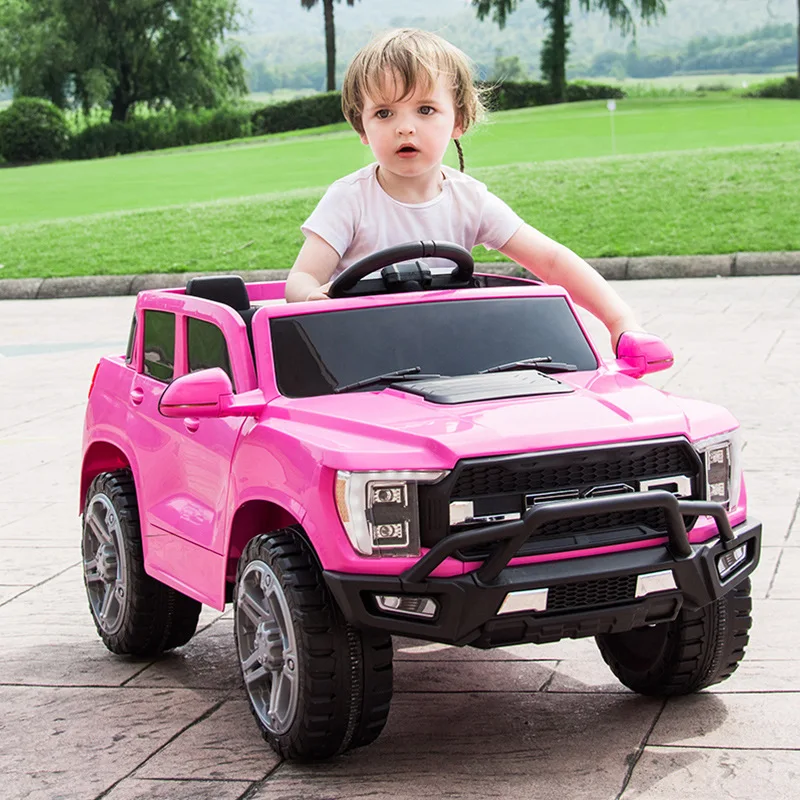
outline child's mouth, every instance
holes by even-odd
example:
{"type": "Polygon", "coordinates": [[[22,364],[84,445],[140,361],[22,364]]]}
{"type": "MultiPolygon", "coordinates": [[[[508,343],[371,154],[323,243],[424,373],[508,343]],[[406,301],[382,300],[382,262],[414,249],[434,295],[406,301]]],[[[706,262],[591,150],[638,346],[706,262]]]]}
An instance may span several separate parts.
{"type": "Polygon", "coordinates": [[[414,146],[410,145],[404,145],[397,150],[397,155],[402,158],[409,158],[414,156],[418,154],[418,150],[414,146]]]}

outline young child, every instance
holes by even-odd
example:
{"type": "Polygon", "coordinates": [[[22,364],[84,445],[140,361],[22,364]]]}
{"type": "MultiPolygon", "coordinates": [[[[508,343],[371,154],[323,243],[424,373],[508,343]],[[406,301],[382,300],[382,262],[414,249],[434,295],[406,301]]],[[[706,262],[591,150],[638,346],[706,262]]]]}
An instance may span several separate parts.
{"type": "Polygon", "coordinates": [[[500,251],[546,282],[563,286],[575,301],[600,319],[609,329],[613,347],[624,330],[641,330],[631,309],[587,262],[529,225],[481,183],[463,173],[463,158],[459,138],[477,121],[483,110],[467,56],[437,35],[420,30],[406,29],[391,31],[373,41],[356,55],[343,78],[342,101],[344,116],[372,151],[376,162],[333,183],[302,227],[306,238],[285,284],[287,301],[324,300],[330,281],[348,266],[380,249],[410,241],[435,240],[455,242],[470,250],[478,243],[500,251]],[[441,164],[450,140],[455,139],[462,173],[441,164]]]}

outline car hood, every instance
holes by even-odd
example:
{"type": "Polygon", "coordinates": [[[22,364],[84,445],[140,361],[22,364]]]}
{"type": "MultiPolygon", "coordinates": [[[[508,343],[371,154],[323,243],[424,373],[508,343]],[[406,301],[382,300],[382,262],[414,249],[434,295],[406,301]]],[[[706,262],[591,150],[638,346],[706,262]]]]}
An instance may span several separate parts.
{"type": "Polygon", "coordinates": [[[644,382],[613,372],[558,374],[558,379],[573,390],[567,393],[443,405],[395,387],[376,392],[356,392],[332,396],[278,401],[272,423],[315,446],[324,464],[338,469],[449,468],[461,458],[545,450],[684,435],[693,440],[737,427],[735,419],[723,408],[699,401],[689,401],[658,390],[644,382]]]}

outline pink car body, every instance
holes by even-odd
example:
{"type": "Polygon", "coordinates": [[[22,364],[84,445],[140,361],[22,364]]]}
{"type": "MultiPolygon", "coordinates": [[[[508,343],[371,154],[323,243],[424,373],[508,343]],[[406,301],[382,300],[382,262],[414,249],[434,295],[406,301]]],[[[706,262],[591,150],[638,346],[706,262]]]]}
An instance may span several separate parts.
{"type": "MultiPolygon", "coordinates": [[[[390,385],[359,392],[296,398],[283,396],[276,381],[270,323],[279,318],[420,303],[436,303],[446,316],[448,303],[464,298],[458,291],[395,294],[286,305],[283,282],[249,284],[249,300],[258,307],[252,318],[252,351],[245,320],[229,305],[186,295],[182,289],[142,292],[137,299],[133,332],[128,354],[101,359],[94,376],[85,421],[81,483],[81,504],[94,477],[102,472],[129,467],[137,490],[147,573],[200,602],[222,610],[235,578],[237,560],[249,540],[258,534],[295,525],[302,527],[325,572],[353,576],[399,576],[417,564],[429,549],[423,546],[418,556],[379,557],[358,553],[348,537],[336,499],[336,474],[378,470],[449,472],[463,459],[557,452],[660,440],[684,440],[690,444],[736,431],[737,421],[722,407],[666,394],[638,379],[641,375],[672,365],[672,355],[662,340],[643,334],[623,336],[616,361],[604,362],[581,327],[599,367],[558,374],[570,393],[440,405],[390,385]],[[145,312],[165,312],[175,317],[174,372],[169,384],[145,374],[145,312]],[[187,361],[187,322],[190,318],[214,324],[223,334],[230,360],[230,378],[219,368],[190,373],[187,361]]],[[[511,558],[509,566],[561,561],[664,546],[667,535],[614,544],[577,546],[567,550],[511,558]]],[[[470,299],[561,297],[573,309],[562,288],[529,283],[472,290],[470,299]]],[[[431,579],[472,574],[483,562],[447,555],[428,572],[431,579]]],[[[714,517],[700,514],[688,534],[689,543],[703,543],[720,536],[714,517]]],[[[743,484],[726,511],[733,528],[746,521],[746,495],[743,484]]],[[[754,567],[758,554],[755,547],[747,571],[754,567]]]]}

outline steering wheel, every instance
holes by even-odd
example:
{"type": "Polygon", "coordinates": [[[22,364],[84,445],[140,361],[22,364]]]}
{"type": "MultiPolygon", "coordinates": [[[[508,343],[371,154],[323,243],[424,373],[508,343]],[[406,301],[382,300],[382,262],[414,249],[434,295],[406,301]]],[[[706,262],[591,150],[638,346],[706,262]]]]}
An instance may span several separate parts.
{"type": "Polygon", "coordinates": [[[468,287],[472,285],[474,262],[470,252],[455,243],[430,241],[418,241],[405,243],[384,249],[362,259],[346,268],[332,283],[328,291],[329,297],[334,298],[376,294],[384,292],[468,287]],[[418,264],[406,266],[400,263],[428,257],[446,258],[456,265],[452,272],[442,275],[432,275],[428,268],[418,264]],[[382,270],[381,276],[365,281],[365,277],[378,270],[382,270]]]}

